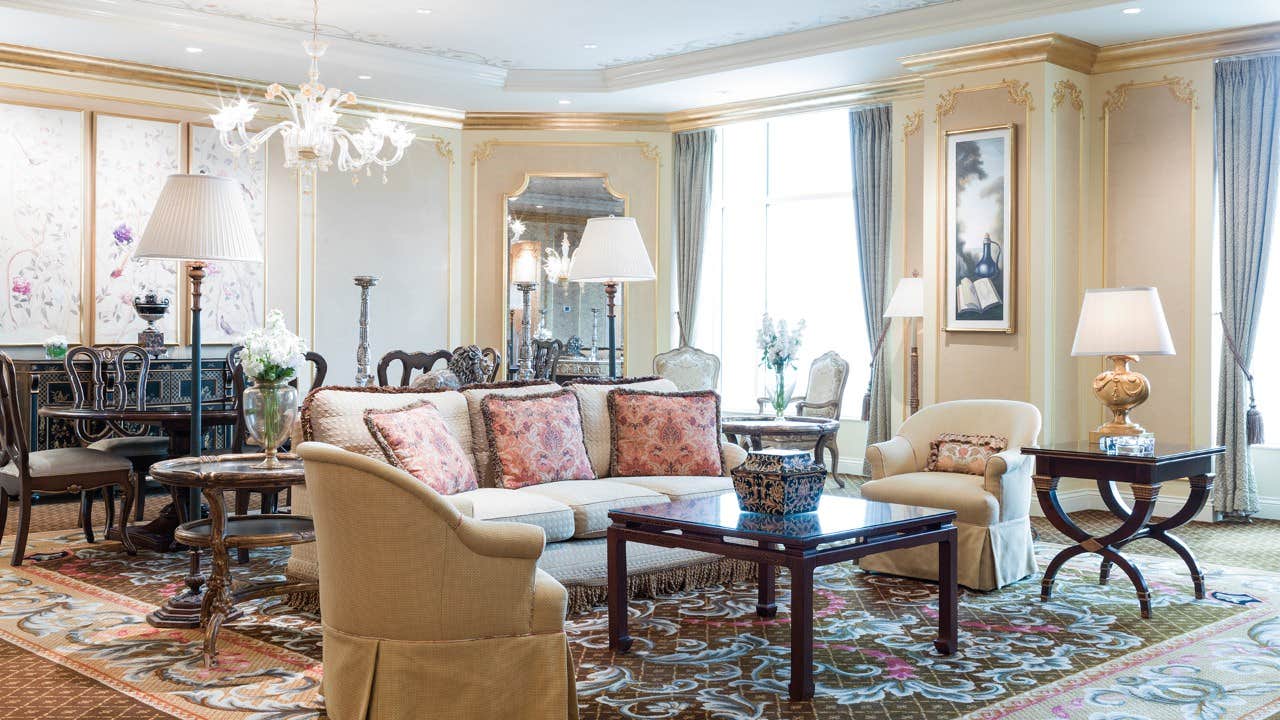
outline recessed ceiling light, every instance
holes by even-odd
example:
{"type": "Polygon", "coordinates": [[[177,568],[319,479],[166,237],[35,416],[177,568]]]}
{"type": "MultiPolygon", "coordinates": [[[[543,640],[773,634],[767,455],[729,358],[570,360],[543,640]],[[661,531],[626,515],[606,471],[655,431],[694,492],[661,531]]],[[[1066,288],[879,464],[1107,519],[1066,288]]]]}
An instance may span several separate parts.
{"type": "Polygon", "coordinates": [[[572,103],[572,100],[568,99],[561,99],[557,102],[561,105],[568,105],[572,103]]]}
{"type": "Polygon", "coordinates": [[[538,209],[543,209],[544,207],[544,205],[538,204],[540,205],[535,205],[535,208],[538,209]]]}
{"type": "Polygon", "coordinates": [[[1122,9],[1122,14],[1134,15],[1138,14],[1142,12],[1142,8],[1138,7],[1130,7],[1122,9]]]}
{"type": "Polygon", "coordinates": [[[582,45],[583,49],[592,50],[598,48],[598,44],[594,43],[586,43],[582,45]]]}
{"type": "Polygon", "coordinates": [[[203,52],[203,49],[198,47],[186,47],[185,50],[187,53],[194,54],[199,54],[203,52]]]}
{"type": "Polygon", "coordinates": [[[416,11],[417,14],[424,15],[428,15],[432,13],[432,9],[426,8],[418,8],[416,11]]]}
{"type": "Polygon", "coordinates": [[[117,0],[100,0],[98,1],[107,4],[113,4],[111,5],[117,4],[117,0]]]}
{"type": "Polygon", "coordinates": [[[368,80],[372,79],[372,75],[362,74],[357,76],[357,79],[362,80],[368,80]]]}

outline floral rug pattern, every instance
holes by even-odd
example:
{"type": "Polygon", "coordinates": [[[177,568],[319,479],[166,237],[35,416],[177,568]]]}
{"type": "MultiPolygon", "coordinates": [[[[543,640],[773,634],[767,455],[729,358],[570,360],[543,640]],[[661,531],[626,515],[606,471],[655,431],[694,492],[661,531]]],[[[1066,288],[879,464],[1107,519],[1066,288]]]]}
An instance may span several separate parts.
{"type": "MultiPolygon", "coordinates": [[[[603,608],[569,620],[582,718],[747,720],[837,718],[1049,718],[1099,720],[1267,718],[1280,711],[1280,574],[1208,567],[1209,599],[1195,601],[1180,563],[1145,557],[1141,563],[1153,593],[1153,619],[1141,620],[1131,586],[1122,577],[1099,587],[1096,561],[1073,560],[1059,577],[1052,602],[1041,603],[1036,578],[995,593],[962,593],[960,651],[949,659],[932,651],[936,628],[935,588],[929,584],[861,572],[851,565],[824,567],[815,579],[815,702],[788,702],[789,637],[787,576],[779,578],[779,616],[765,620],[754,615],[755,587],[745,584],[631,602],[630,628],[635,641],[630,655],[616,655],[607,648],[607,616],[603,608]]],[[[200,632],[151,629],[142,616],[179,585],[187,570],[184,554],[125,556],[116,543],[84,544],[76,534],[48,534],[34,538],[33,551],[50,557],[12,569],[0,550],[0,638],[81,673],[177,718],[293,720],[324,717],[318,682],[322,674],[319,625],[314,617],[296,614],[277,600],[250,602],[246,619],[226,627],[220,637],[220,668],[205,670],[200,659],[200,632]]],[[[287,552],[258,551],[252,563],[236,572],[259,577],[281,573],[287,552]]],[[[1058,548],[1045,544],[1039,553],[1042,566],[1058,548]]]]}

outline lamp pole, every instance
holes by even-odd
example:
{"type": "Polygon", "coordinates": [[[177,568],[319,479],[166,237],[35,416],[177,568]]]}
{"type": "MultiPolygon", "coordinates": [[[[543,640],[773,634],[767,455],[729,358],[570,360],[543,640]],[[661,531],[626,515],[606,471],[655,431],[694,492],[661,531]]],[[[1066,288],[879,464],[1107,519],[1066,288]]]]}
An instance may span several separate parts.
{"type": "Polygon", "coordinates": [[[370,373],[368,324],[370,288],[377,284],[379,278],[372,276],[355,276],[353,281],[360,289],[360,303],[358,329],[358,344],[356,354],[357,371],[355,377],[355,384],[359,387],[367,387],[372,381],[374,376],[370,373]]]}
{"type": "Polygon", "coordinates": [[[522,297],[521,336],[521,343],[517,379],[522,380],[530,380],[534,378],[533,354],[531,321],[530,317],[531,309],[531,294],[536,287],[536,283],[528,282],[517,282],[516,286],[522,297]]]}
{"type": "Polygon", "coordinates": [[[616,296],[619,284],[615,281],[605,281],[604,288],[607,304],[607,315],[609,356],[608,375],[611,379],[617,377],[616,364],[616,296]]]}

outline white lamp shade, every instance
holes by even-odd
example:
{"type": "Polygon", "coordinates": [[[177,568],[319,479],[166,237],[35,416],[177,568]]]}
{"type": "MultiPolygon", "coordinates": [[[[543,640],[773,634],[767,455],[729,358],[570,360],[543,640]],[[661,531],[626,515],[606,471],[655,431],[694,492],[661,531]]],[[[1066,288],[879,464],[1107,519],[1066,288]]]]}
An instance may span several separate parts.
{"type": "Polygon", "coordinates": [[[892,318],[896,317],[907,318],[924,317],[924,291],[922,279],[918,277],[910,277],[901,279],[896,287],[883,317],[892,318]]]}
{"type": "Polygon", "coordinates": [[[1153,287],[1086,289],[1071,354],[1075,356],[1139,355],[1174,355],[1175,350],[1157,290],[1153,287]]]}
{"type": "Polygon", "coordinates": [[[235,180],[207,175],[174,174],[169,176],[143,232],[135,257],[186,260],[263,261],[262,250],[257,238],[240,188],[235,180]]]}
{"type": "Polygon", "coordinates": [[[539,278],[539,268],[538,243],[530,241],[524,241],[514,245],[511,266],[510,276],[513,283],[536,283],[539,278]]]}
{"type": "Polygon", "coordinates": [[[569,280],[583,282],[610,282],[643,281],[655,279],[655,274],[635,219],[630,217],[600,217],[588,219],[579,247],[574,254],[569,280]]]}

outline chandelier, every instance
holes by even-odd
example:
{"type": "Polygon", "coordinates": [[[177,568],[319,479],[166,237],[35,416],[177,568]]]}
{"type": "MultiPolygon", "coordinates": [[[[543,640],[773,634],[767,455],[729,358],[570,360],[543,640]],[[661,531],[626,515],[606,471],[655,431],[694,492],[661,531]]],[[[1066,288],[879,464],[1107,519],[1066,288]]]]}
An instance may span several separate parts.
{"type": "Polygon", "coordinates": [[[568,283],[573,263],[570,247],[570,243],[566,232],[562,234],[561,249],[558,253],[554,248],[549,247],[545,249],[544,270],[551,281],[564,285],[568,283]]]}
{"type": "Polygon", "coordinates": [[[224,147],[234,153],[255,152],[274,135],[279,133],[283,141],[286,168],[295,169],[302,174],[305,184],[313,180],[317,171],[326,171],[332,166],[335,146],[337,150],[337,168],[343,172],[365,170],[368,175],[375,164],[383,169],[383,183],[387,182],[386,169],[400,161],[415,137],[405,124],[395,121],[380,113],[368,121],[365,128],[353,133],[340,126],[339,107],[356,104],[356,94],[327,87],[319,82],[318,63],[329,44],[319,39],[318,0],[313,0],[313,36],[302,44],[311,61],[308,79],[292,94],[278,83],[268,86],[265,95],[266,101],[282,98],[292,116],[251,135],[247,129],[259,108],[243,98],[222,107],[211,118],[224,147]],[[382,154],[389,144],[390,156],[382,154]]]}

